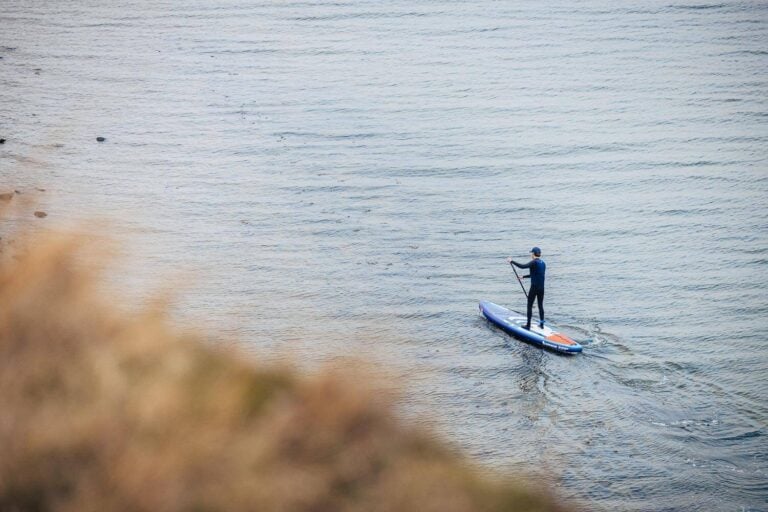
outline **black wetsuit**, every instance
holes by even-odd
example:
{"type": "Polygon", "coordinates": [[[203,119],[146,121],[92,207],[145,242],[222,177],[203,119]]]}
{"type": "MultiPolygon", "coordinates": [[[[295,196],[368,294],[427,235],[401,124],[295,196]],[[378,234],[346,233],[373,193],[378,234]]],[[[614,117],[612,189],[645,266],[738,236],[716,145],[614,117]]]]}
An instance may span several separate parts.
{"type": "Polygon", "coordinates": [[[531,279],[531,285],[528,292],[527,311],[527,324],[526,328],[530,328],[530,324],[532,315],[532,307],[535,299],[537,300],[540,319],[540,325],[543,325],[544,319],[544,313],[543,302],[546,265],[544,261],[539,258],[536,258],[524,264],[517,263],[513,259],[512,263],[519,268],[526,268],[530,269],[530,274],[522,277],[531,279]]]}

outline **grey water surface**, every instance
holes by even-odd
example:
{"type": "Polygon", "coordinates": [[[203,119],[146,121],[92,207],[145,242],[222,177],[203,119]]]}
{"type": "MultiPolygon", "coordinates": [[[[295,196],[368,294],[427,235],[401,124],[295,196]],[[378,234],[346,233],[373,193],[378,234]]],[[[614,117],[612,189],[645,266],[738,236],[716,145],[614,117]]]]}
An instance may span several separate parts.
{"type": "Polygon", "coordinates": [[[151,289],[168,280],[186,285],[178,314],[205,320],[202,327],[219,336],[235,335],[258,353],[288,351],[311,364],[349,355],[376,360],[405,378],[404,410],[433,415],[441,433],[485,467],[519,472],[592,510],[768,510],[768,16],[768,4],[760,1],[577,1],[531,2],[427,0],[421,2],[344,0],[326,2],[207,0],[134,2],[5,0],[0,3],[0,139],[0,185],[35,198],[50,215],[34,225],[108,218],[111,232],[139,256],[123,278],[127,289],[151,289]],[[584,354],[567,358],[515,341],[477,315],[481,298],[521,310],[525,300],[504,258],[526,259],[531,245],[541,246],[548,266],[546,304],[548,319],[585,343],[584,354]]]}

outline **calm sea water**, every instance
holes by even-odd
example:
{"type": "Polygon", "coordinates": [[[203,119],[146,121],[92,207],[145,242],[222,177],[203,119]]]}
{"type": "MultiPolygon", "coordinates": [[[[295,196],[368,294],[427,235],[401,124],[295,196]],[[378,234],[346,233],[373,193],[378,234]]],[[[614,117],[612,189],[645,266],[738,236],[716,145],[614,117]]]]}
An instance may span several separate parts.
{"type": "Polygon", "coordinates": [[[237,336],[259,353],[286,351],[311,364],[350,354],[372,359],[407,377],[405,409],[434,415],[441,432],[486,467],[529,473],[564,497],[588,503],[591,510],[768,510],[768,4],[761,2],[639,2],[336,1],[332,2],[140,1],[118,7],[115,2],[5,0],[0,7],[0,153],[2,187],[36,197],[49,216],[37,225],[105,217],[136,258],[125,279],[126,289],[143,290],[182,280],[187,286],[178,314],[203,319],[208,331],[237,336]],[[524,260],[532,244],[542,247],[548,265],[547,314],[585,344],[584,354],[569,359],[520,343],[492,327],[476,313],[480,298],[522,309],[525,300],[504,259],[510,254],[524,260]]]}

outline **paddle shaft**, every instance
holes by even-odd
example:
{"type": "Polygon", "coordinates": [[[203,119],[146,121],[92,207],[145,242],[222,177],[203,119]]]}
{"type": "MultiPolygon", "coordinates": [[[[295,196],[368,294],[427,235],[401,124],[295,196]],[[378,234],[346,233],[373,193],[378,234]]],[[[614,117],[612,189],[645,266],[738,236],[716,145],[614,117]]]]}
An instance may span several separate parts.
{"type": "Polygon", "coordinates": [[[514,263],[513,265],[510,261],[510,264],[515,274],[526,297],[527,298],[528,298],[528,294],[515,268],[514,263]]]}

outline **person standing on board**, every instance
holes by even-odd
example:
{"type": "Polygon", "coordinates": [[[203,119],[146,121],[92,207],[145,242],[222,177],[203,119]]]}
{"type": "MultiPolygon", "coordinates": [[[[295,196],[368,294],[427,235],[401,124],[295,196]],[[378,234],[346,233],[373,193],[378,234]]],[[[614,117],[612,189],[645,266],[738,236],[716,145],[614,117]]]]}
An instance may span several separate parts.
{"type": "Polygon", "coordinates": [[[523,264],[515,262],[511,257],[507,258],[509,263],[523,269],[529,269],[529,274],[522,277],[529,278],[531,283],[527,299],[527,320],[526,329],[530,329],[533,303],[537,300],[540,319],[539,325],[542,329],[544,325],[544,312],[543,305],[546,264],[541,258],[541,249],[538,247],[533,247],[530,252],[531,254],[531,261],[523,264]]]}

